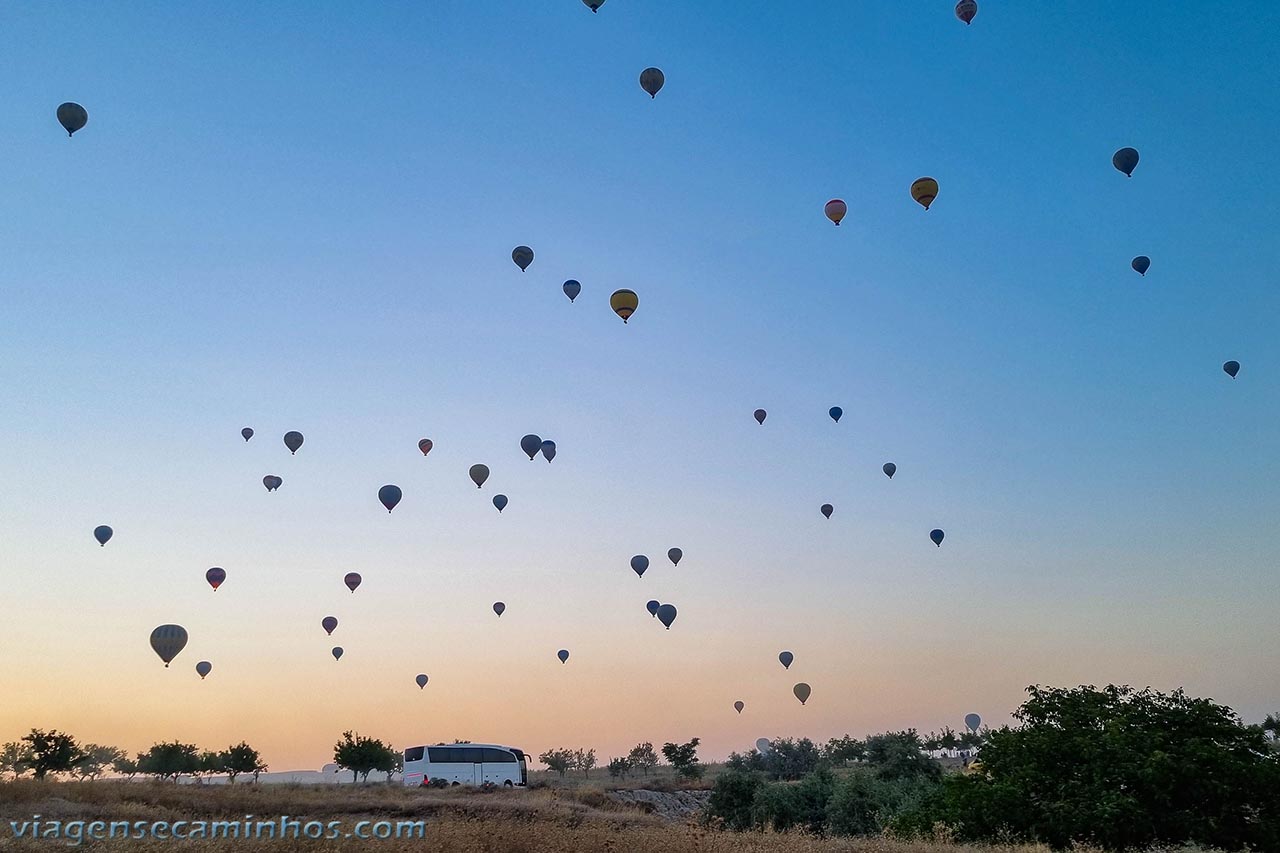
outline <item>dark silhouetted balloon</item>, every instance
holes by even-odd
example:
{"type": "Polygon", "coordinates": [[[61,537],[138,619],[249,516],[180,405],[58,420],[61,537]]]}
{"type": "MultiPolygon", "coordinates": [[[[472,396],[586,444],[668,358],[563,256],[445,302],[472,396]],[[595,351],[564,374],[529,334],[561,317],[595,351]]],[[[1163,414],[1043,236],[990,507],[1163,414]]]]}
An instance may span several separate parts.
{"type": "Polygon", "coordinates": [[[538,435],[532,434],[527,434],[521,438],[520,443],[521,448],[532,461],[541,450],[542,440],[538,435]]]}
{"type": "Polygon", "coordinates": [[[201,661],[197,663],[195,668],[197,672],[202,680],[211,672],[212,666],[209,661],[201,661]]]}
{"type": "Polygon", "coordinates": [[[787,670],[794,660],[794,656],[792,652],[788,651],[784,651],[779,654],[778,659],[787,670]]]}
{"type": "Polygon", "coordinates": [[[328,635],[331,635],[338,625],[338,620],[332,616],[327,616],[322,619],[322,627],[328,635]]]}
{"type": "Polygon", "coordinates": [[[584,5],[591,9],[593,13],[597,12],[599,8],[603,5],[606,0],[583,0],[584,5]]]}
{"type": "Polygon", "coordinates": [[[882,470],[888,478],[892,479],[897,470],[896,464],[892,462],[887,462],[882,466],[882,470]]]}
{"type": "Polygon", "coordinates": [[[65,102],[58,107],[56,113],[57,119],[67,132],[70,137],[85,126],[88,120],[87,111],[81,105],[71,102],[65,102]]]}
{"type": "Polygon", "coordinates": [[[472,481],[476,484],[477,488],[481,488],[489,476],[489,470],[487,466],[483,464],[474,464],[469,470],[469,475],[472,481]]]}
{"type": "Polygon", "coordinates": [[[793,688],[793,693],[803,706],[811,694],[811,690],[810,685],[802,682],[796,684],[793,688]]]}
{"type": "Polygon", "coordinates": [[[1235,379],[1240,370],[1241,364],[1237,361],[1232,360],[1224,363],[1223,365],[1223,369],[1232,379],[1235,379]]]}
{"type": "Polygon", "coordinates": [[[838,226],[847,213],[847,205],[842,199],[831,199],[825,204],[824,211],[826,217],[838,226]]]}
{"type": "Polygon", "coordinates": [[[960,0],[955,7],[955,13],[958,19],[969,25],[978,12],[978,5],[976,0],[960,0]]]}
{"type": "Polygon", "coordinates": [[[981,724],[981,719],[979,715],[975,713],[969,713],[964,718],[964,723],[967,729],[973,732],[977,732],[981,724]]]}
{"type": "Polygon", "coordinates": [[[930,538],[939,548],[946,534],[941,529],[935,529],[930,532],[930,538]]]}
{"type": "Polygon", "coordinates": [[[113,530],[110,526],[104,525],[100,525],[94,529],[93,534],[100,546],[104,546],[113,536],[113,530]]]}
{"type": "Polygon", "coordinates": [[[534,252],[529,246],[517,246],[512,252],[512,258],[515,263],[523,272],[530,266],[534,258],[534,252]]]}
{"type": "Polygon", "coordinates": [[[610,305],[614,312],[623,319],[625,325],[638,307],[638,295],[630,289],[619,289],[610,296],[610,305]]]}
{"type": "Polygon", "coordinates": [[[834,507],[830,504],[823,504],[820,509],[821,513],[828,519],[831,517],[834,507]]]}
{"type": "Polygon", "coordinates": [[[679,563],[683,556],[683,551],[679,548],[671,548],[668,552],[668,557],[674,566],[678,566],[679,563]]]}
{"type": "Polygon", "coordinates": [[[501,617],[504,612],[506,608],[506,604],[500,601],[493,604],[493,610],[498,617],[501,617]]]}
{"type": "Polygon", "coordinates": [[[756,410],[755,410],[753,414],[758,423],[762,425],[767,417],[767,411],[761,408],[756,410]]]}
{"type": "Polygon", "coordinates": [[[1139,161],[1139,153],[1135,148],[1128,147],[1117,150],[1113,156],[1113,166],[1130,178],[1139,161]]]}
{"type": "Polygon", "coordinates": [[[402,490],[398,486],[391,484],[386,484],[379,489],[378,495],[378,499],[387,510],[389,514],[402,499],[402,490]]]}
{"type": "Polygon", "coordinates": [[[285,435],[283,440],[286,446],[291,452],[291,454],[296,454],[296,451],[301,447],[304,442],[304,437],[299,431],[288,431],[285,435]]]}
{"type": "Polygon", "coordinates": [[[1133,269],[1141,275],[1145,276],[1146,271],[1150,268],[1151,262],[1147,256],[1137,256],[1132,260],[1131,265],[1133,269]]]}
{"type": "Polygon", "coordinates": [[[630,564],[632,569],[636,572],[638,576],[642,576],[649,566],[649,559],[643,555],[636,555],[631,558],[630,564]]]}
{"type": "Polygon", "coordinates": [[[662,71],[655,67],[649,67],[642,71],[639,78],[640,84],[643,90],[654,98],[664,85],[665,77],[662,71]]]}
{"type": "Polygon", "coordinates": [[[334,647],[331,651],[332,656],[334,657],[335,661],[340,660],[344,652],[343,647],[334,647]]]}
{"type": "Polygon", "coordinates": [[[281,486],[283,481],[280,477],[273,475],[268,475],[263,478],[263,484],[269,492],[277,490],[281,486]]]}
{"type": "Polygon", "coordinates": [[[740,700],[733,702],[733,707],[738,714],[741,714],[745,707],[745,703],[740,700]]]}
{"type": "Polygon", "coordinates": [[[912,198],[928,210],[939,192],[938,182],[930,177],[922,177],[913,182],[910,188],[912,198]]]}
{"type": "Polygon", "coordinates": [[[557,652],[557,656],[562,663],[562,664],[568,661],[569,653],[567,650],[562,649],[557,652]]]}
{"type": "Polygon", "coordinates": [[[829,409],[829,415],[837,424],[844,413],[841,407],[836,406],[829,409]]]}
{"type": "Polygon", "coordinates": [[[771,742],[766,738],[759,738],[755,743],[756,751],[763,755],[768,753],[771,748],[771,742]]]}
{"type": "Polygon", "coordinates": [[[159,625],[152,631],[150,637],[150,644],[153,650],[162,660],[167,668],[172,660],[184,649],[188,641],[188,634],[183,627],[172,624],[159,625]]]}
{"type": "Polygon", "coordinates": [[[506,495],[499,494],[494,496],[493,500],[493,504],[500,513],[504,510],[508,503],[508,499],[506,495]]]}
{"type": "Polygon", "coordinates": [[[669,630],[677,615],[677,611],[674,605],[668,604],[662,604],[658,609],[655,615],[659,621],[663,623],[665,627],[669,630]]]}
{"type": "Polygon", "coordinates": [[[646,609],[652,616],[656,618],[658,609],[662,604],[656,600],[651,600],[646,603],[646,609]]]}
{"type": "Polygon", "coordinates": [[[344,577],[344,583],[353,594],[358,587],[359,587],[362,581],[362,578],[360,574],[355,572],[349,572],[344,577]]]}
{"type": "Polygon", "coordinates": [[[247,443],[254,435],[254,429],[246,427],[241,430],[241,435],[247,443]]]}
{"type": "Polygon", "coordinates": [[[581,292],[581,286],[579,282],[575,280],[566,280],[561,288],[572,303],[581,292]]]}
{"type": "Polygon", "coordinates": [[[556,445],[554,441],[548,439],[543,441],[541,444],[541,451],[548,464],[556,457],[556,445]]]}
{"type": "Polygon", "coordinates": [[[427,684],[429,680],[428,676],[425,674],[418,674],[415,678],[415,682],[421,688],[419,689],[424,689],[427,684]]]}
{"type": "Polygon", "coordinates": [[[432,440],[424,438],[419,441],[418,446],[423,455],[426,456],[434,446],[432,440]]]}
{"type": "Polygon", "coordinates": [[[216,592],[219,587],[226,579],[226,573],[224,569],[220,567],[214,567],[207,570],[205,577],[207,582],[212,588],[216,592]]]}

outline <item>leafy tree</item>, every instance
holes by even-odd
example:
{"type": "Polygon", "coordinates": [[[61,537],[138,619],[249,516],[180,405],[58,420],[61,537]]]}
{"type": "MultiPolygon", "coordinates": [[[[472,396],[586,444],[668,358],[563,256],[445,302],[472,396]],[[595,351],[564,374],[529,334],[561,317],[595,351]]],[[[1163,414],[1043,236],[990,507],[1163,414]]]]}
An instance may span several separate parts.
{"type": "Polygon", "coordinates": [[[637,745],[631,749],[627,757],[632,767],[641,769],[644,775],[648,776],[651,770],[658,765],[659,759],[652,743],[646,742],[637,745]]]}
{"type": "Polygon", "coordinates": [[[197,780],[205,780],[225,771],[225,754],[214,751],[204,750],[199,753],[199,767],[196,773],[197,780]]]}
{"type": "Polygon", "coordinates": [[[866,754],[866,746],[864,742],[847,734],[840,738],[831,738],[821,750],[821,757],[835,765],[842,765],[863,760],[866,754]]]}
{"type": "Polygon", "coordinates": [[[611,758],[607,766],[608,771],[611,777],[615,779],[625,779],[628,772],[632,769],[630,762],[626,757],[621,758],[611,758]]]}
{"type": "Polygon", "coordinates": [[[562,748],[544,751],[537,759],[551,770],[558,773],[560,778],[563,779],[567,771],[576,766],[577,753],[571,749],[562,748]]]}
{"type": "Polygon", "coordinates": [[[15,779],[22,775],[29,768],[30,760],[30,749],[24,741],[4,743],[0,748],[0,773],[11,773],[15,779]]]}
{"type": "Polygon", "coordinates": [[[131,759],[122,753],[121,757],[112,762],[112,770],[130,780],[141,771],[139,769],[139,764],[142,760],[142,755],[140,754],[135,758],[131,759]]]}
{"type": "Polygon", "coordinates": [[[137,763],[138,772],[154,776],[158,779],[172,778],[176,781],[180,776],[197,774],[201,769],[200,751],[195,745],[181,743],[176,740],[172,742],[163,742],[152,745],[147,752],[139,755],[137,763]]]}
{"type": "Polygon", "coordinates": [[[574,752],[574,759],[573,766],[577,769],[583,770],[585,778],[589,778],[589,771],[597,765],[597,759],[595,750],[591,749],[586,751],[579,749],[574,752]]]}
{"type": "Polygon", "coordinates": [[[83,753],[71,735],[53,730],[46,731],[34,729],[21,739],[26,745],[28,753],[24,764],[32,770],[37,780],[43,780],[50,773],[57,774],[71,771],[83,753]]]}
{"type": "Polygon", "coordinates": [[[81,779],[95,779],[99,776],[109,767],[113,767],[116,761],[125,757],[125,752],[115,747],[92,744],[88,744],[82,748],[82,754],[73,767],[75,774],[81,779]]]}
{"type": "MultiPolygon", "coordinates": [[[[334,761],[339,767],[349,770],[353,773],[353,782],[359,777],[360,781],[367,781],[369,773],[375,771],[387,772],[389,766],[394,768],[394,750],[388,745],[379,740],[359,735],[347,730],[334,746],[334,761]]],[[[262,772],[264,767],[255,770],[255,781],[257,772],[262,772]]]]}
{"type": "Polygon", "coordinates": [[[766,768],[764,757],[758,750],[753,749],[745,753],[731,752],[726,761],[726,768],[737,771],[764,773],[766,768]]]}
{"type": "Polygon", "coordinates": [[[773,741],[769,749],[762,757],[765,772],[773,779],[793,780],[799,779],[817,768],[820,760],[820,750],[809,738],[798,739],[778,738],[773,741]]]}
{"type": "Polygon", "coordinates": [[[691,741],[684,744],[666,743],[662,748],[662,754],[681,777],[689,779],[701,778],[705,769],[699,762],[696,752],[701,739],[695,737],[691,741]]]}
{"type": "MultiPolygon", "coordinates": [[[[742,831],[750,829],[755,825],[753,807],[756,794],[765,783],[760,773],[741,769],[729,769],[717,775],[707,806],[707,812],[711,817],[719,819],[727,829],[742,831]]],[[[760,755],[753,751],[751,755],[760,755]]]]}
{"type": "Polygon", "coordinates": [[[937,791],[940,782],[936,778],[920,777],[889,780],[883,779],[870,768],[859,768],[835,783],[826,811],[829,832],[838,835],[860,835],[877,836],[896,829],[896,822],[902,814],[916,809],[937,791]]]}
{"type": "MultiPolygon", "coordinates": [[[[898,732],[890,732],[869,736],[866,740],[866,761],[875,771],[879,778],[888,780],[925,778],[936,779],[941,775],[941,766],[924,752],[924,744],[914,728],[898,732]]],[[[946,741],[946,731],[940,740],[946,741]]]]}
{"type": "Polygon", "coordinates": [[[962,748],[975,749],[981,747],[985,741],[985,734],[982,732],[965,731],[959,737],[960,745],[962,748]]]}
{"type": "MultiPolygon", "coordinates": [[[[257,750],[249,746],[246,742],[242,741],[238,744],[228,747],[224,754],[224,770],[227,774],[229,783],[234,784],[236,777],[242,774],[255,774],[260,771],[261,758],[257,750]]],[[[265,770],[265,765],[261,768],[265,770]]]]}
{"type": "Polygon", "coordinates": [[[753,800],[751,813],[754,824],[761,828],[771,828],[780,832],[795,829],[803,829],[815,833],[824,832],[827,819],[827,804],[831,797],[834,785],[834,778],[829,769],[824,767],[804,777],[799,783],[775,782],[766,784],[760,787],[753,800]]]}
{"type": "Polygon", "coordinates": [[[943,749],[955,749],[959,747],[960,743],[960,738],[953,729],[948,726],[944,728],[938,740],[939,747],[943,749]]]}
{"type": "Polygon", "coordinates": [[[386,781],[390,783],[392,775],[403,770],[403,754],[398,750],[393,749],[387,744],[377,765],[374,769],[378,772],[382,772],[386,774],[386,781]]]}

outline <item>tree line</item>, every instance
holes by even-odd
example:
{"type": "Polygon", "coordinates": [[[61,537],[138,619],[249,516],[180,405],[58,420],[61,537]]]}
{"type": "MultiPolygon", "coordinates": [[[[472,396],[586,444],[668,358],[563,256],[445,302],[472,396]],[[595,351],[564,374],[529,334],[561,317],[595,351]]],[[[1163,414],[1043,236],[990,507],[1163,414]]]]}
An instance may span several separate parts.
{"type": "Polygon", "coordinates": [[[203,750],[195,745],[177,741],[157,743],[132,757],[120,748],[92,743],[80,744],[72,735],[54,730],[33,729],[19,740],[0,745],[0,775],[7,774],[16,779],[29,774],[38,781],[63,776],[85,780],[97,779],[105,773],[112,772],[130,779],[138,775],[177,780],[185,775],[201,781],[224,774],[232,784],[239,775],[252,775],[255,780],[268,769],[257,750],[242,741],[223,750],[203,750]]]}

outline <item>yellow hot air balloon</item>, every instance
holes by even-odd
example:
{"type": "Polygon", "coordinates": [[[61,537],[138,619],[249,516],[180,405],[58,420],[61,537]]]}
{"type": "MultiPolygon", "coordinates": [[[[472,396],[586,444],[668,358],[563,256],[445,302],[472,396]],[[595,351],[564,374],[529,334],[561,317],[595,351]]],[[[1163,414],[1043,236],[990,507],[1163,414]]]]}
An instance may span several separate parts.
{"type": "Polygon", "coordinates": [[[918,179],[911,185],[910,192],[913,199],[928,210],[938,193],[939,189],[938,181],[930,177],[923,177],[918,179]]]}
{"type": "Polygon", "coordinates": [[[625,324],[638,306],[638,298],[634,291],[627,289],[621,289],[614,292],[610,298],[610,304],[613,310],[622,318],[625,324]]]}

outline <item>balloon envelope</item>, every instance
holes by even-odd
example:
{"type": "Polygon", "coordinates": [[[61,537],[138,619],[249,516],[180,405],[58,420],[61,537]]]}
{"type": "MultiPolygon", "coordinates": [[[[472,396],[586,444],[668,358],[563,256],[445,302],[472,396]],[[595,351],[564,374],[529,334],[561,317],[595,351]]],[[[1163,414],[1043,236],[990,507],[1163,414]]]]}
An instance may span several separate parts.
{"type": "Polygon", "coordinates": [[[335,647],[330,651],[335,660],[339,660],[344,652],[342,647],[335,647]]]}
{"type": "Polygon", "coordinates": [[[419,441],[418,446],[423,455],[426,456],[430,452],[433,447],[433,441],[427,438],[424,438],[419,441]]]}
{"type": "Polygon", "coordinates": [[[830,504],[823,504],[820,509],[821,513],[827,518],[829,519],[833,512],[833,506],[830,504]]]}
{"type": "Polygon", "coordinates": [[[554,441],[548,439],[543,441],[541,445],[541,451],[548,464],[556,457],[556,445],[554,441]]]}
{"type": "Polygon", "coordinates": [[[352,593],[361,585],[362,579],[361,574],[354,572],[349,572],[344,577],[344,583],[352,593]]]}
{"type": "Polygon", "coordinates": [[[391,484],[386,484],[379,489],[378,495],[378,499],[387,510],[389,514],[402,499],[402,490],[398,486],[391,484]]]}
{"type": "Polygon", "coordinates": [[[283,440],[286,446],[291,452],[291,454],[295,453],[301,447],[304,442],[304,437],[299,431],[290,431],[285,434],[283,440]]]}
{"type": "Polygon", "coordinates": [[[910,189],[911,197],[928,210],[938,194],[939,189],[938,182],[930,177],[922,177],[913,182],[910,189]]]}
{"type": "Polygon", "coordinates": [[[761,408],[754,411],[753,415],[759,424],[763,424],[767,416],[767,411],[761,408]]]}
{"type": "Polygon", "coordinates": [[[737,713],[741,714],[745,706],[744,702],[743,703],[741,700],[733,702],[733,706],[737,713]]]}
{"type": "Polygon", "coordinates": [[[415,678],[415,682],[421,689],[425,688],[425,687],[429,680],[428,676],[425,674],[418,674],[415,678]]]}
{"type": "Polygon", "coordinates": [[[981,719],[979,715],[975,713],[970,713],[965,716],[964,721],[965,726],[971,731],[976,732],[979,728],[981,724],[981,719]]]}
{"type": "Polygon", "coordinates": [[[677,610],[674,605],[668,604],[662,604],[658,609],[655,615],[660,622],[669,630],[677,615],[677,610]]]}
{"type": "Polygon", "coordinates": [[[759,738],[755,743],[756,750],[763,755],[767,753],[771,748],[771,742],[766,738],[759,738]]]}
{"type": "Polygon", "coordinates": [[[883,465],[882,470],[888,478],[892,479],[897,469],[896,463],[888,462],[883,465]]]}
{"type": "Polygon", "coordinates": [[[610,296],[610,307],[627,323],[638,306],[638,297],[633,290],[626,289],[619,289],[610,296]]]}
{"type": "Polygon", "coordinates": [[[469,475],[471,479],[477,486],[477,488],[481,488],[483,484],[489,477],[489,470],[487,466],[483,464],[474,464],[469,470],[469,475]]]}
{"type": "Polygon", "coordinates": [[[964,23],[969,24],[977,14],[978,6],[976,0],[960,0],[955,7],[955,13],[958,19],[962,20],[964,23]]]}
{"type": "Polygon", "coordinates": [[[93,534],[96,540],[99,542],[100,546],[104,546],[111,538],[113,534],[113,530],[110,526],[100,525],[94,529],[93,534]]]}
{"type": "Polygon", "coordinates": [[[824,208],[824,212],[827,218],[838,226],[847,213],[847,205],[842,199],[832,199],[827,202],[824,208]]]}
{"type": "Polygon", "coordinates": [[[935,529],[930,532],[930,538],[939,548],[945,536],[944,532],[940,529],[935,529]]]}
{"type": "Polygon", "coordinates": [[[540,451],[542,446],[542,440],[538,435],[532,434],[527,434],[521,438],[520,443],[521,448],[532,461],[540,451]]]}
{"type": "Polygon", "coordinates": [[[1139,161],[1139,153],[1135,148],[1128,147],[1117,150],[1113,156],[1113,166],[1118,170],[1130,177],[1135,169],[1139,161]]]}
{"type": "Polygon", "coordinates": [[[811,694],[811,689],[809,684],[801,682],[803,683],[797,683],[793,688],[793,693],[803,706],[811,694]]]}
{"type": "Polygon", "coordinates": [[[534,252],[530,247],[524,246],[517,246],[512,252],[512,259],[521,270],[525,271],[533,261],[534,257],[534,252]]]}
{"type": "Polygon", "coordinates": [[[843,411],[841,407],[836,406],[829,409],[829,415],[834,421],[838,423],[843,414],[843,411]]]}
{"type": "Polygon", "coordinates": [[[789,669],[789,667],[792,663],[794,659],[793,653],[789,651],[784,651],[780,653],[778,658],[784,668],[789,669]]]}
{"type": "Polygon", "coordinates": [[[493,604],[493,610],[497,616],[501,617],[504,612],[506,608],[506,604],[500,601],[493,604]]]}
{"type": "Polygon", "coordinates": [[[79,104],[72,102],[65,102],[58,107],[56,113],[57,119],[68,133],[69,137],[86,125],[88,120],[87,111],[79,104]]]}
{"type": "Polygon", "coordinates": [[[1239,362],[1232,360],[1224,363],[1223,370],[1232,378],[1236,378],[1241,366],[1239,362]]]}
{"type": "Polygon", "coordinates": [[[263,484],[269,492],[278,489],[282,484],[282,480],[280,477],[272,475],[268,475],[263,478],[263,484]]]}
{"type": "Polygon", "coordinates": [[[606,0],[583,0],[583,2],[594,14],[603,5],[606,0]]]}
{"type": "Polygon", "coordinates": [[[632,569],[636,572],[638,576],[642,576],[649,566],[649,559],[643,555],[636,555],[631,558],[630,565],[632,569]]]}
{"type": "Polygon", "coordinates": [[[581,286],[579,282],[575,280],[566,280],[563,285],[563,291],[572,303],[581,292],[581,286]]]}
{"type": "Polygon", "coordinates": [[[331,635],[338,625],[338,621],[336,617],[330,616],[322,618],[322,627],[325,631],[327,635],[331,635]]]}
{"type": "Polygon", "coordinates": [[[212,667],[210,662],[206,661],[201,661],[196,664],[195,668],[202,680],[211,672],[212,667]]]}
{"type": "Polygon", "coordinates": [[[562,663],[565,663],[569,657],[569,651],[562,649],[557,652],[557,656],[562,663]]]}
{"type": "Polygon", "coordinates": [[[508,499],[506,495],[499,494],[494,496],[493,500],[493,504],[500,513],[504,510],[508,503],[508,499]]]}
{"type": "Polygon", "coordinates": [[[206,580],[215,592],[226,579],[226,573],[224,569],[220,567],[214,567],[207,570],[206,575],[206,580]]]}
{"type": "Polygon", "coordinates": [[[183,650],[188,641],[188,635],[185,629],[180,626],[172,624],[164,624],[154,629],[150,636],[150,644],[154,652],[160,657],[167,668],[172,660],[183,650]]]}
{"type": "Polygon", "coordinates": [[[679,548],[671,548],[668,552],[668,557],[674,566],[677,566],[683,556],[683,551],[679,548]]]}
{"type": "Polygon", "coordinates": [[[254,434],[254,430],[248,427],[244,427],[241,431],[242,436],[246,442],[252,438],[254,434]]]}
{"type": "Polygon", "coordinates": [[[1131,265],[1133,269],[1141,275],[1145,276],[1145,272],[1150,268],[1151,260],[1146,256],[1137,256],[1132,260],[1131,265]]]}
{"type": "Polygon", "coordinates": [[[658,610],[661,604],[658,600],[651,600],[646,603],[646,608],[649,613],[656,618],[658,610]]]}
{"type": "Polygon", "coordinates": [[[656,94],[660,91],[663,86],[665,81],[665,77],[662,71],[655,67],[649,67],[642,71],[639,78],[640,85],[645,92],[650,94],[652,98],[656,98],[656,94]]]}

